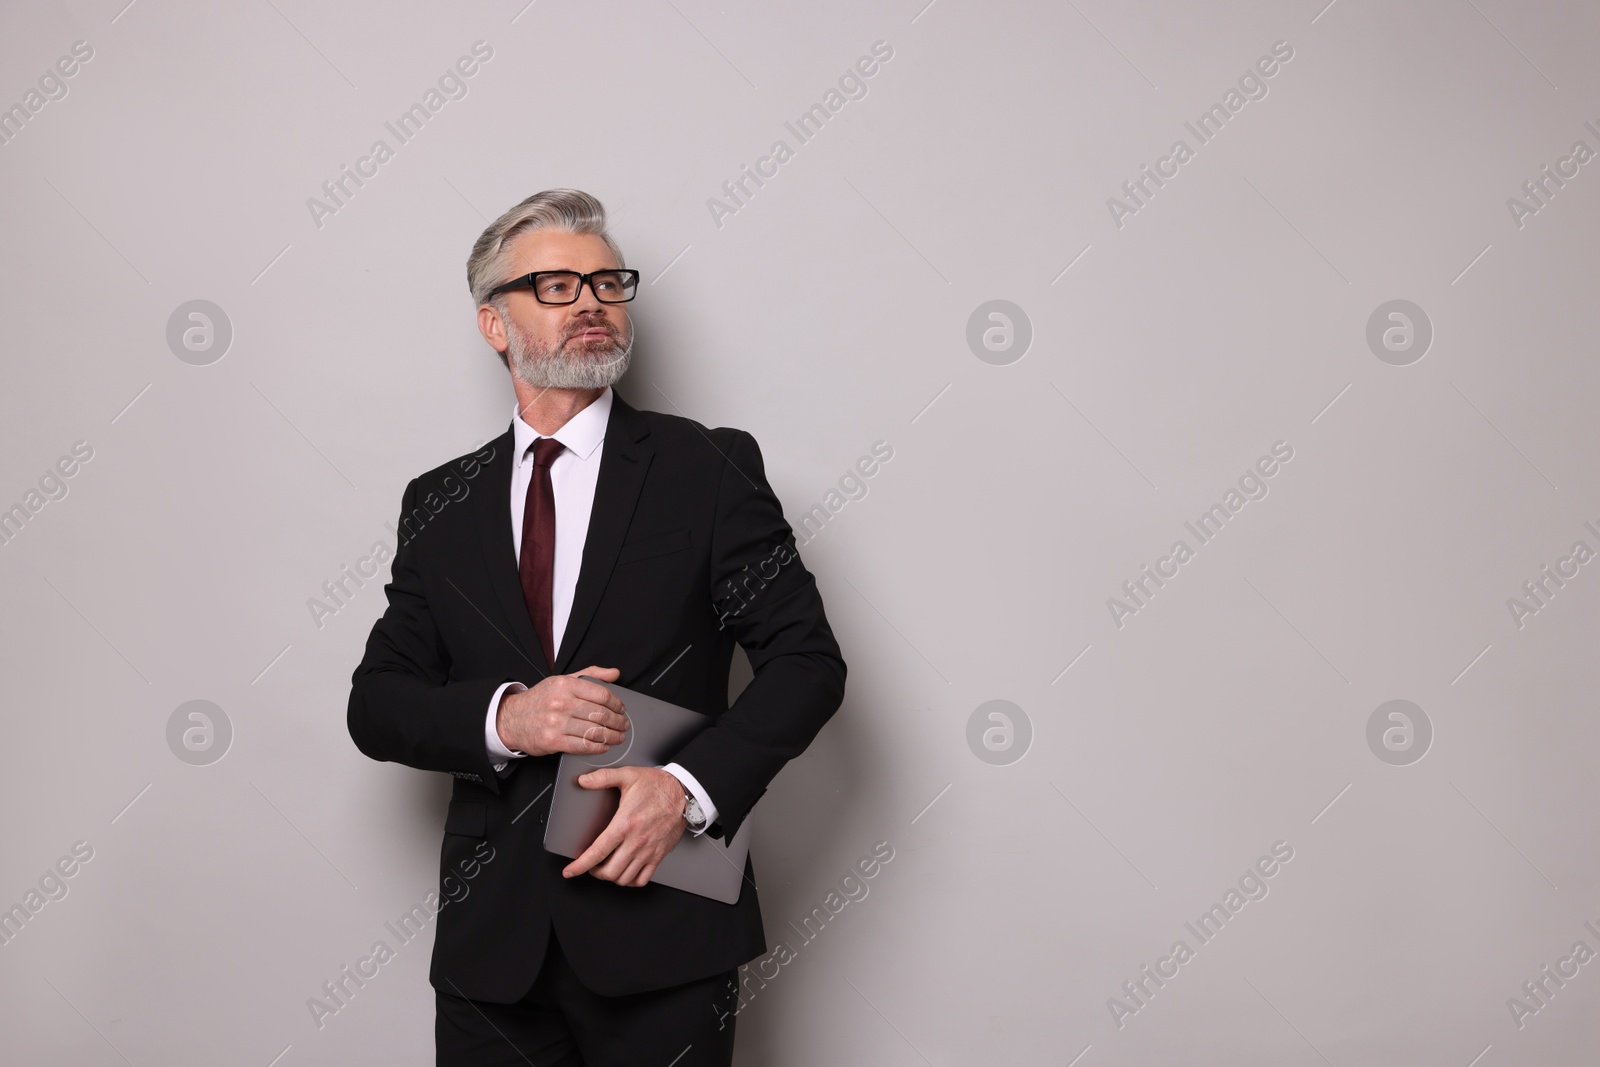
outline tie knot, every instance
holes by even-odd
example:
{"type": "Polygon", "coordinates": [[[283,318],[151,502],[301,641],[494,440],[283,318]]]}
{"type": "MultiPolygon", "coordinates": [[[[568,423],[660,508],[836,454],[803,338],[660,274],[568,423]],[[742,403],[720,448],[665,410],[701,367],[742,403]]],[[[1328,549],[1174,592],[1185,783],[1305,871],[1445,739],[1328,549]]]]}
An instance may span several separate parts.
{"type": "Polygon", "coordinates": [[[565,447],[560,441],[549,437],[537,440],[531,447],[534,457],[535,465],[539,467],[549,467],[552,462],[565,447]]]}

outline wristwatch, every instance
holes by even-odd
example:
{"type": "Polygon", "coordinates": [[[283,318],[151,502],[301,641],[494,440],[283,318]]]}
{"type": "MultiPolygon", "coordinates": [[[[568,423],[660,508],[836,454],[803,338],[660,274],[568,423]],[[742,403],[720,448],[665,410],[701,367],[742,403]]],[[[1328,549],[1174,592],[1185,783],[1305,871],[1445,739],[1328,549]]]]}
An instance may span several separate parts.
{"type": "Polygon", "coordinates": [[[698,831],[704,828],[706,824],[706,817],[698,802],[688,787],[680,782],[684,790],[685,796],[685,803],[682,813],[691,830],[698,831]]]}

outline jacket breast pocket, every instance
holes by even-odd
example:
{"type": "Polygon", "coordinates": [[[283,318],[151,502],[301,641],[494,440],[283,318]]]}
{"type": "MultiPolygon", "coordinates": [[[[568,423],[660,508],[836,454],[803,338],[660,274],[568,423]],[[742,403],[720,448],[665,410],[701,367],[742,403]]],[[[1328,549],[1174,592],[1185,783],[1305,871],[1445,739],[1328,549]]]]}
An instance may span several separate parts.
{"type": "Polygon", "coordinates": [[[446,833],[482,838],[486,836],[486,805],[481,801],[459,800],[453,799],[449,805],[444,829],[446,833]]]}
{"type": "Polygon", "coordinates": [[[688,549],[692,543],[690,531],[686,528],[679,528],[662,533],[645,535],[624,544],[621,549],[617,558],[617,566],[666,555],[688,549]]]}

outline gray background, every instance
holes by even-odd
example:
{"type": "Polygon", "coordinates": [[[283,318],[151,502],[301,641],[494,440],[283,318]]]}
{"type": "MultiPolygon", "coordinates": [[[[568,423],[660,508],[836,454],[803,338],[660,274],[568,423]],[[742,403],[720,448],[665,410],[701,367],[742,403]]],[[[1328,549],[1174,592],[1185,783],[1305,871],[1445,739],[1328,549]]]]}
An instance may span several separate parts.
{"type": "Polygon", "coordinates": [[[319,1030],[305,1003],[433,887],[448,779],[361,757],[344,729],[348,678],[384,596],[373,580],[318,629],[306,601],[389,533],[406,479],[503,431],[513,401],[503,369],[476,333],[462,264],[486,221],[535,190],[574,185],[600,196],[642,285],[630,403],[753,431],[792,522],[881,439],[895,455],[805,548],[851,670],[845,706],[760,805],[754,849],[769,937],[798,953],[738,1016],[740,1063],[1564,1066],[1594,1061],[1600,962],[1590,962],[1520,1029],[1506,1001],[1600,925],[1593,704],[1600,565],[1587,566],[1519,629],[1505,602],[1600,522],[1592,303],[1600,162],[1588,165],[1520,228],[1505,202],[1600,123],[1600,13],[1583,2],[1009,3],[718,5],[701,1],[426,4],[95,2],[9,5],[0,17],[0,105],[12,105],[79,39],[95,54],[0,152],[5,377],[0,507],[17,505],[76,440],[95,454],[0,552],[6,729],[0,907],[17,903],[77,840],[95,854],[0,953],[1,1040],[12,1063],[255,1064],[431,1063],[430,927],[319,1030]],[[480,39],[494,57],[320,229],[305,204],[480,39]],[[1121,629],[1105,604],[1280,440],[1295,456],[1121,629]],[[1281,39],[1295,57],[1120,229],[1106,204],[1281,39]],[[1367,347],[1368,316],[1394,298],[1424,308],[1436,336],[1421,361],[1393,367],[1367,347]],[[1389,699],[1415,701],[1435,730],[1425,759],[1395,767],[1368,749],[1367,719],[1389,699]],[[219,304],[235,332],[223,359],[195,367],[168,348],[168,316],[195,298],[219,304]],[[994,298],[1024,308],[1034,340],[1020,361],[993,366],[967,347],[968,316],[994,298]],[[222,707],[234,734],[224,759],[196,767],[168,750],[173,709],[198,698],[222,707]],[[968,747],[968,718],[988,700],[1012,701],[1032,725],[1025,758],[997,766],[968,747]],[[808,145],[784,130],[880,39],[894,55],[808,145]],[[1279,840],[1295,855],[1207,946],[1185,930],[1279,840]],[[879,840],[896,856],[813,942],[793,928],[879,840]],[[706,202],[781,137],[796,155],[720,228],[706,202]],[[1182,937],[1196,956],[1119,1028],[1106,1002],[1182,937]]]}

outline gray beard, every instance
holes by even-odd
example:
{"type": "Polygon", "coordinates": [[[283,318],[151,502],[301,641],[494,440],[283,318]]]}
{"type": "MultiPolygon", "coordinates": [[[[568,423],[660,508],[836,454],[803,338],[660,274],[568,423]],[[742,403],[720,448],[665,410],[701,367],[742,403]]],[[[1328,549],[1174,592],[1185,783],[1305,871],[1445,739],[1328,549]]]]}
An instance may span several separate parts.
{"type": "Polygon", "coordinates": [[[632,334],[626,347],[613,342],[601,347],[574,343],[570,337],[562,341],[558,350],[538,342],[524,334],[516,324],[507,317],[508,355],[514,377],[531,387],[543,389],[596,389],[613,385],[623,377],[631,362],[632,334]]]}

